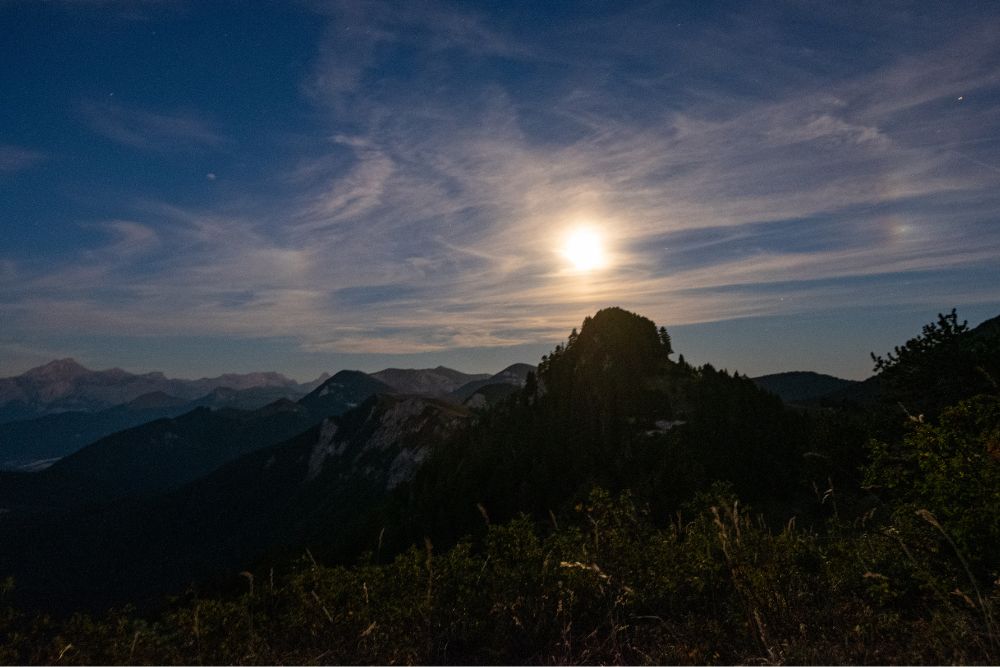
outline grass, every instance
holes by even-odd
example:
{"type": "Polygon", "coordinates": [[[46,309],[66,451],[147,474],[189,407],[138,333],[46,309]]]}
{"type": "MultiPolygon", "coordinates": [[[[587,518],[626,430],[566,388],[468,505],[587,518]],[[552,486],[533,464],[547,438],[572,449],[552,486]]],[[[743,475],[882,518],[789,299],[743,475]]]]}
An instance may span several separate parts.
{"type": "Polygon", "coordinates": [[[597,491],[589,502],[558,522],[561,527],[535,525],[526,518],[491,527],[481,544],[462,543],[439,554],[429,540],[386,563],[363,562],[351,567],[325,567],[306,557],[284,575],[242,573],[244,593],[228,598],[183,598],[154,618],[142,618],[125,609],[99,618],[76,616],[63,621],[4,612],[0,660],[7,663],[106,664],[450,664],[667,664],[994,663],[997,634],[992,619],[1000,594],[998,585],[966,595],[940,595],[954,588],[949,568],[935,569],[919,540],[890,526],[859,531],[834,523],[822,536],[796,529],[793,522],[776,532],[730,498],[719,498],[697,512],[660,525],[626,494],[616,499],[597,491]]]}

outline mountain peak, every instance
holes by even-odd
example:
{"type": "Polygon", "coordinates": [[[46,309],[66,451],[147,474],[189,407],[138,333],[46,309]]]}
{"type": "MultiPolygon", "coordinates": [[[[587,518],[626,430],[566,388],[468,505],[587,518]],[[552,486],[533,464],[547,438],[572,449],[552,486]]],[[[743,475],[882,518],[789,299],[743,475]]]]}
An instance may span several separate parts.
{"type": "Polygon", "coordinates": [[[649,319],[618,307],[609,307],[599,311],[592,317],[585,318],[579,333],[571,336],[565,348],[557,351],[550,358],[549,366],[561,357],[557,363],[579,370],[596,367],[606,371],[612,368],[627,369],[635,373],[637,377],[647,375],[667,358],[654,323],[649,319]]]}
{"type": "Polygon", "coordinates": [[[67,357],[68,358],[57,359],[40,366],[30,369],[23,374],[24,377],[41,378],[63,378],[67,379],[92,372],[83,366],[73,358],[67,357]]]}
{"type": "Polygon", "coordinates": [[[362,379],[372,377],[367,374],[358,370],[353,370],[345,369],[337,372],[332,376],[327,377],[324,383],[331,380],[340,381],[352,379],[362,379]]]}
{"type": "Polygon", "coordinates": [[[537,369],[536,365],[522,362],[515,363],[505,368],[494,376],[509,375],[514,374],[526,376],[528,372],[535,372],[537,369]]]}
{"type": "Polygon", "coordinates": [[[355,370],[341,370],[321,384],[299,401],[301,405],[314,412],[326,415],[341,413],[345,410],[362,402],[373,395],[392,391],[391,387],[363,372],[355,370]]]}

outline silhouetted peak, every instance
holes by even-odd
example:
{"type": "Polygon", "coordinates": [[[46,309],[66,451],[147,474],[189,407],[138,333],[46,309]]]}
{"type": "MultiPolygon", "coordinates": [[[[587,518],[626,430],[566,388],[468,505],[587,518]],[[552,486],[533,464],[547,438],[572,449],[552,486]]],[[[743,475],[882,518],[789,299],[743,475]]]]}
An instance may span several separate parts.
{"type": "Polygon", "coordinates": [[[538,369],[538,379],[545,392],[559,400],[569,400],[577,403],[577,410],[581,412],[603,410],[602,414],[627,414],[634,416],[653,410],[650,380],[667,373],[674,365],[668,358],[671,351],[669,343],[651,320],[620,308],[606,308],[585,319],[579,333],[574,329],[565,344],[558,345],[552,353],[544,357],[538,369]]]}
{"type": "Polygon", "coordinates": [[[599,310],[594,316],[586,318],[578,334],[571,334],[566,347],[554,355],[567,357],[573,367],[598,365],[606,371],[614,367],[626,368],[643,375],[654,370],[665,357],[655,324],[649,319],[616,306],[599,310]]]}
{"type": "Polygon", "coordinates": [[[387,391],[391,388],[362,371],[354,370],[340,370],[317,387],[304,400],[325,396],[332,393],[340,394],[345,390],[368,390],[368,393],[375,393],[379,391],[387,391]]]}
{"type": "Polygon", "coordinates": [[[538,369],[535,365],[526,363],[515,363],[505,368],[494,376],[492,377],[503,376],[517,376],[522,378],[526,377],[529,372],[534,372],[538,369]]]}
{"type": "Polygon", "coordinates": [[[656,327],[652,320],[645,317],[618,307],[609,307],[600,310],[591,317],[586,318],[579,334],[581,338],[606,335],[637,334],[656,341],[656,327]]]}
{"type": "Polygon", "coordinates": [[[326,414],[338,414],[348,408],[355,406],[374,394],[393,391],[391,387],[363,372],[355,370],[340,370],[298,402],[311,410],[326,414]]]}

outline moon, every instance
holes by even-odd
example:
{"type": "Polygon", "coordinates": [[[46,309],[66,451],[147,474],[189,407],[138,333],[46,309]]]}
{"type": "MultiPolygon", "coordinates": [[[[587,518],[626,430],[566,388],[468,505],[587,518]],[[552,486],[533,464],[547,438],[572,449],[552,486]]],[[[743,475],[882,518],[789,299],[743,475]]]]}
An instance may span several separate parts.
{"type": "Polygon", "coordinates": [[[580,228],[571,232],[567,237],[561,253],[578,272],[588,272],[604,267],[607,261],[602,238],[595,230],[588,228],[580,228]]]}

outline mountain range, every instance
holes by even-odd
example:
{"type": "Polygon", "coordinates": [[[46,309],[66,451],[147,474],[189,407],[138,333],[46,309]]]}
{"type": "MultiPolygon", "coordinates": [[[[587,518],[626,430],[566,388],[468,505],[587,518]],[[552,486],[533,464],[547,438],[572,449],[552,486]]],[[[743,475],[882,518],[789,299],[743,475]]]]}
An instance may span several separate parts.
{"type": "Polygon", "coordinates": [[[168,378],[161,372],[134,374],[118,368],[98,371],[87,369],[72,358],[55,360],[14,377],[0,378],[0,423],[37,417],[53,413],[73,411],[95,412],[128,403],[148,394],[160,393],[179,399],[190,401],[200,398],[219,388],[226,388],[239,391],[254,388],[281,388],[292,394],[303,395],[317,386],[329,376],[323,375],[311,382],[300,384],[276,372],[263,372],[244,374],[225,374],[217,377],[189,380],[168,378]]]}
{"type": "Polygon", "coordinates": [[[227,408],[253,410],[278,400],[299,398],[305,393],[289,387],[256,387],[240,390],[219,387],[206,395],[191,401],[158,392],[143,395],[127,403],[95,412],[73,411],[55,413],[31,419],[0,424],[0,470],[39,470],[105,436],[160,419],[176,417],[198,408],[227,408]]]}
{"type": "MultiPolygon", "coordinates": [[[[471,417],[459,400],[410,395],[359,371],[340,371],[295,403],[283,398],[256,410],[197,408],[179,416],[159,419],[106,436],[37,473],[0,473],[0,535],[20,534],[23,548],[12,546],[0,556],[0,571],[17,570],[21,586],[39,593],[38,603],[85,599],[96,603],[117,599],[129,591],[164,592],[192,577],[203,577],[247,558],[257,558],[284,544],[330,544],[327,526],[337,526],[338,544],[343,536],[366,527],[364,508],[373,507],[411,476],[432,446],[471,417]],[[68,548],[77,555],[68,563],[62,555],[68,548]]],[[[470,396],[503,385],[515,390],[534,367],[523,363],[492,376],[471,376],[452,371],[449,392],[476,381],[461,394],[470,396]]],[[[142,401],[153,409],[174,407],[161,396],[142,401]]],[[[412,383],[420,381],[420,370],[401,375],[412,383]]],[[[441,384],[431,381],[417,385],[444,391],[441,384]]],[[[431,369],[430,376],[441,377],[441,369],[431,369]]]]}
{"type": "MultiPolygon", "coordinates": [[[[265,383],[240,389],[221,386],[191,400],[158,390],[143,394],[123,404],[92,411],[70,410],[0,424],[0,470],[39,470],[105,436],[159,419],[177,417],[200,407],[254,410],[280,399],[295,401],[304,398],[303,405],[319,415],[337,414],[376,393],[403,393],[444,397],[458,404],[484,389],[492,396],[498,392],[488,385],[521,385],[533,366],[517,363],[495,375],[465,373],[441,367],[433,369],[391,369],[370,375],[357,371],[341,371],[332,379],[326,373],[312,383],[298,384],[276,373],[260,373],[242,376],[230,375],[194,381],[165,380],[163,384],[187,396],[196,389],[219,381],[237,385],[261,382],[265,383]],[[392,381],[383,383],[378,377],[392,381]]],[[[95,397],[95,387],[100,388],[103,396],[127,395],[138,387],[148,388],[150,376],[163,377],[157,373],[139,376],[117,371],[87,371],[70,359],[51,363],[17,377],[0,381],[33,392],[36,407],[47,409],[74,404],[102,405],[95,397]],[[46,397],[57,397],[47,403],[41,400],[46,397]]]]}
{"type": "MultiPolygon", "coordinates": [[[[807,522],[817,483],[856,484],[856,453],[869,436],[853,432],[850,412],[788,409],[784,401],[808,403],[875,385],[804,373],[751,379],[673,359],[669,342],[648,319],[611,307],[585,320],[581,329],[535,366],[520,363],[489,377],[440,368],[378,372],[340,371],[294,402],[284,397],[252,410],[205,406],[104,436],[38,473],[0,473],[0,574],[15,576],[22,605],[56,609],[98,608],[122,602],[149,605],[193,582],[228,582],[236,572],[284,563],[307,552],[331,562],[350,562],[366,551],[389,557],[422,540],[445,546],[521,515],[543,524],[579,507],[594,487],[635,493],[655,516],[672,516],[688,500],[722,483],[764,515],[794,512],[807,522]]],[[[135,410],[171,409],[177,406],[167,394],[146,394],[135,410]]]]}
{"type": "Polygon", "coordinates": [[[806,439],[799,417],[744,379],[671,361],[651,321],[610,308],[589,319],[573,343],[544,359],[540,367],[514,365],[493,376],[465,377],[438,369],[368,375],[342,370],[297,402],[282,400],[253,411],[199,409],[107,436],[40,472],[0,475],[0,538],[10,546],[0,554],[0,572],[13,573],[28,605],[98,606],[128,599],[140,604],[194,580],[205,580],[306,549],[330,559],[352,559],[365,549],[396,550],[426,529],[445,542],[482,523],[480,512],[502,521],[523,510],[546,515],[598,482],[612,489],[629,479],[671,495],[695,487],[713,475],[725,475],[742,485],[766,467],[777,490],[794,479],[791,455],[806,439]],[[715,452],[738,434],[745,446],[738,457],[715,452]],[[438,396],[416,396],[399,390],[417,387],[438,396]],[[673,463],[653,462],[667,451],[673,463]]]}

